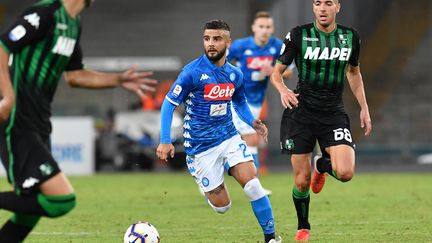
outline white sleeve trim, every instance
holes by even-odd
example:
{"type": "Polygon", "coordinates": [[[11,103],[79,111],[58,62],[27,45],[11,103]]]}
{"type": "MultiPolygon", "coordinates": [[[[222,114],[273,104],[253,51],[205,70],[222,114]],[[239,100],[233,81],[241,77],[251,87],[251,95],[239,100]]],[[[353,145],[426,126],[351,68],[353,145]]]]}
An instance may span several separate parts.
{"type": "Polygon", "coordinates": [[[172,100],[167,96],[164,97],[171,103],[176,106],[180,106],[178,105],[180,104],[172,100]]]}

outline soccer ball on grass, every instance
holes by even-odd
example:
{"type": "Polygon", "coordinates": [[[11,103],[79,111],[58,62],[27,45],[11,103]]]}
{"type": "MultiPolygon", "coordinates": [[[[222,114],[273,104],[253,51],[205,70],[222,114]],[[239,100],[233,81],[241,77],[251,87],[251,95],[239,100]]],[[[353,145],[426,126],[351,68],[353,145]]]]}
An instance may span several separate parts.
{"type": "Polygon", "coordinates": [[[124,243],[159,243],[160,239],[159,234],[156,228],[151,224],[147,222],[141,222],[141,221],[131,225],[126,231],[124,237],[124,243]]]}

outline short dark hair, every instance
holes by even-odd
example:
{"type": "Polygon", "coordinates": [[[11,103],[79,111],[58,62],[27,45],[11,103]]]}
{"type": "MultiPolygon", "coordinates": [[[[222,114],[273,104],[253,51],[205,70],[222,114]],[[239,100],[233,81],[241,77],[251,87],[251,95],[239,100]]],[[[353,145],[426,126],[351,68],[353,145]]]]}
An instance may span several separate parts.
{"type": "Polygon", "coordinates": [[[269,12],[265,11],[260,11],[256,13],[254,17],[254,21],[255,20],[259,18],[272,18],[272,16],[269,12]]]}
{"type": "Polygon", "coordinates": [[[204,30],[209,29],[220,29],[228,31],[230,31],[230,27],[229,26],[225,21],[221,20],[211,20],[207,22],[206,22],[204,26],[204,30]]]}

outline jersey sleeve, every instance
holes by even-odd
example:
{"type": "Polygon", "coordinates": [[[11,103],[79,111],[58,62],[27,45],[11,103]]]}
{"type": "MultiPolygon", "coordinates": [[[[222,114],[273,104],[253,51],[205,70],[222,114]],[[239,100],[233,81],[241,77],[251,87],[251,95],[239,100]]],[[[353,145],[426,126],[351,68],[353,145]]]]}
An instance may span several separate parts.
{"type": "Polygon", "coordinates": [[[277,62],[285,65],[288,66],[292,63],[298,51],[298,46],[299,42],[298,40],[299,34],[298,27],[297,27],[293,29],[286,35],[286,36],[283,44],[280,51],[280,55],[277,61],[277,62]]]}
{"type": "Polygon", "coordinates": [[[177,106],[183,102],[188,96],[194,85],[193,79],[191,73],[192,72],[188,69],[183,69],[183,70],[178,77],[167,94],[165,98],[171,103],[176,106],[177,106]]]}
{"type": "Polygon", "coordinates": [[[359,35],[357,31],[353,30],[352,49],[353,47],[352,54],[349,60],[349,64],[353,66],[358,66],[359,64],[360,47],[361,41],[359,35]]]}
{"type": "Polygon", "coordinates": [[[237,60],[238,62],[241,58],[241,50],[242,46],[239,40],[233,42],[228,50],[227,60],[228,62],[232,62],[232,60],[237,60]]]}
{"type": "Polygon", "coordinates": [[[83,56],[81,47],[78,38],[78,41],[74,48],[74,52],[73,52],[69,62],[67,66],[65,67],[65,71],[69,71],[80,70],[84,68],[83,61],[83,56]]]}
{"type": "Polygon", "coordinates": [[[0,35],[0,45],[9,53],[13,53],[18,52],[26,46],[39,40],[48,32],[49,28],[52,23],[53,17],[51,9],[47,7],[41,6],[35,6],[26,10],[20,15],[12,26],[8,28],[8,30],[0,35]]]}

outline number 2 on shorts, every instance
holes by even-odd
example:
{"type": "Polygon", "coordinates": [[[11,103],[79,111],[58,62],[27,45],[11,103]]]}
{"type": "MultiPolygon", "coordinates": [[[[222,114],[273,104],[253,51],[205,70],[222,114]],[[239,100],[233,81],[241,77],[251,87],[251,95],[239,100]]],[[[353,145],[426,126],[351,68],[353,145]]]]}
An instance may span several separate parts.
{"type": "Polygon", "coordinates": [[[246,148],[247,148],[246,144],[242,144],[244,143],[240,144],[239,143],[239,147],[242,149],[244,158],[250,157],[251,155],[251,154],[246,152],[246,148]]]}

